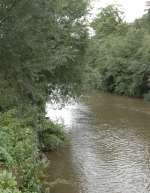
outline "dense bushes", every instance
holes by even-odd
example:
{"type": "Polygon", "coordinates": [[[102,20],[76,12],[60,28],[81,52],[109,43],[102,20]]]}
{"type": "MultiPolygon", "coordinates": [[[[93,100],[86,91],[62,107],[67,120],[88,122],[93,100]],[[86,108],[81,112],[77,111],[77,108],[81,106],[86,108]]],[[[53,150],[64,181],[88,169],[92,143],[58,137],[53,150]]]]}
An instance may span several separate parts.
{"type": "Polygon", "coordinates": [[[37,141],[38,141],[37,135],[33,128],[29,125],[26,125],[26,123],[21,117],[17,115],[17,111],[16,110],[12,110],[1,115],[0,120],[1,125],[0,134],[0,160],[2,163],[5,169],[12,172],[13,174],[16,178],[18,185],[19,189],[23,191],[24,192],[28,191],[31,192],[39,192],[40,187],[39,186],[39,180],[40,172],[43,166],[42,165],[42,160],[39,159],[39,152],[38,145],[37,141]]]}
{"type": "Polygon", "coordinates": [[[15,193],[19,193],[18,189],[24,193],[37,193],[41,192],[40,179],[43,170],[46,165],[46,160],[41,158],[41,150],[53,150],[57,148],[63,143],[64,139],[64,135],[62,130],[60,130],[60,126],[56,124],[52,123],[44,118],[42,121],[36,123],[34,118],[32,121],[30,117],[27,122],[27,115],[21,116],[23,115],[18,114],[17,110],[12,110],[5,113],[1,114],[0,119],[0,127],[1,125],[0,134],[0,161],[1,165],[2,173],[0,171],[0,176],[4,182],[0,182],[0,189],[3,184],[6,189],[6,193],[8,188],[15,193]],[[12,190],[9,188],[13,188],[12,190]]]}
{"type": "Polygon", "coordinates": [[[39,135],[40,149],[44,151],[51,151],[55,150],[63,144],[65,139],[63,128],[64,127],[60,125],[55,123],[54,125],[54,123],[47,120],[45,120],[39,125],[41,125],[41,129],[38,133],[39,135]]]}
{"type": "Polygon", "coordinates": [[[22,193],[18,190],[17,186],[17,183],[15,177],[12,176],[12,173],[10,173],[5,170],[1,173],[0,174],[0,192],[3,193],[22,193]]]}
{"type": "Polygon", "coordinates": [[[150,76],[150,32],[148,22],[149,24],[149,14],[144,15],[141,19],[136,20],[133,24],[127,24],[123,19],[121,12],[116,7],[112,6],[108,6],[102,10],[95,20],[91,25],[94,29],[96,33],[90,40],[89,46],[87,50],[86,65],[87,63],[86,79],[86,83],[92,87],[115,93],[122,95],[137,97],[141,97],[145,96],[147,99],[150,88],[149,80],[150,76]]]}
{"type": "Polygon", "coordinates": [[[101,70],[102,75],[101,76],[101,88],[107,91],[113,92],[122,95],[139,97],[143,96],[144,93],[148,92],[148,79],[150,71],[149,70],[149,66],[136,63],[130,63],[130,65],[127,64],[119,68],[121,65],[113,65],[113,68],[111,65],[109,66],[104,66],[101,70]],[[115,66],[116,68],[115,70],[114,68],[115,66]]]}

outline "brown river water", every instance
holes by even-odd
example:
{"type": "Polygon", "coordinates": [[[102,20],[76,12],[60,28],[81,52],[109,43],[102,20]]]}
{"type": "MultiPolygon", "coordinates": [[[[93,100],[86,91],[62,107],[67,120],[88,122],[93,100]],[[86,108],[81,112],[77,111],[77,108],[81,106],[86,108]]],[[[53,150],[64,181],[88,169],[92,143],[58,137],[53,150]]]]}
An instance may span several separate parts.
{"type": "Polygon", "coordinates": [[[66,146],[57,152],[49,153],[50,165],[47,171],[48,173],[48,180],[51,185],[51,192],[54,193],[150,193],[150,103],[144,101],[139,99],[134,99],[103,93],[96,93],[83,97],[80,103],[68,106],[60,110],[52,109],[51,105],[47,103],[47,116],[54,120],[62,121],[66,127],[65,131],[69,140],[66,146]]]}

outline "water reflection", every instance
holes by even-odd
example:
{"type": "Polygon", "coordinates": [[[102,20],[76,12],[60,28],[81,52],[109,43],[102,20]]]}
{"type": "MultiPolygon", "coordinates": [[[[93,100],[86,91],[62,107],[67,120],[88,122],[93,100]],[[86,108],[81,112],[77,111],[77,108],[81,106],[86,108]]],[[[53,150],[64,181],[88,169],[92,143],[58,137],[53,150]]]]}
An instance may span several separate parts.
{"type": "Polygon", "coordinates": [[[67,127],[72,125],[73,118],[72,115],[72,110],[76,108],[77,104],[71,105],[65,105],[64,107],[60,108],[58,108],[59,104],[57,107],[57,104],[53,105],[48,103],[46,105],[46,116],[50,118],[52,120],[58,122],[58,123],[63,124],[67,127]]]}
{"type": "MultiPolygon", "coordinates": [[[[81,103],[72,106],[68,106],[61,110],[52,109],[50,105],[47,105],[47,116],[54,120],[64,121],[64,123],[70,131],[70,145],[61,151],[50,155],[50,159],[52,160],[51,170],[51,174],[56,173],[55,178],[62,178],[67,179],[73,182],[76,182],[72,188],[65,186],[65,188],[58,186],[55,192],[64,193],[146,193],[150,192],[150,144],[150,104],[138,99],[131,99],[124,97],[113,96],[108,94],[95,94],[85,98],[81,103]],[[61,161],[61,166],[59,169],[60,163],[61,161]],[[61,169],[61,167],[66,169],[61,169]]],[[[54,179],[54,175],[50,177],[54,179]]]]}

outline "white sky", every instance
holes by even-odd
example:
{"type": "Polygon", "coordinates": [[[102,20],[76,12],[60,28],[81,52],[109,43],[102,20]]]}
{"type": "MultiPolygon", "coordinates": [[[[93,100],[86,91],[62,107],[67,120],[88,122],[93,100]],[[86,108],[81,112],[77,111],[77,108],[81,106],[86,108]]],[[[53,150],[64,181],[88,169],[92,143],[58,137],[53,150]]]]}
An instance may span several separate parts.
{"type": "Polygon", "coordinates": [[[121,5],[123,12],[124,10],[125,15],[125,19],[127,22],[131,22],[135,20],[137,18],[141,17],[143,15],[146,5],[146,0],[93,0],[93,2],[91,4],[92,8],[91,13],[92,17],[94,17],[98,11],[100,9],[98,8],[104,7],[110,4],[115,4],[113,3],[121,5]]]}

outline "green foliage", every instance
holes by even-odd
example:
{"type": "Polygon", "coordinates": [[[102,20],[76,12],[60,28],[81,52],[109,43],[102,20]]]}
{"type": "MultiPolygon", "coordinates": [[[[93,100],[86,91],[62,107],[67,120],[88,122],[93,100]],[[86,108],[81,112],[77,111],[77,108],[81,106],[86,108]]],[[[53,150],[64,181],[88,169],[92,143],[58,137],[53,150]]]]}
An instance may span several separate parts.
{"type": "Polygon", "coordinates": [[[1,155],[0,159],[3,163],[5,167],[13,172],[16,177],[17,180],[20,188],[25,191],[28,190],[28,191],[39,192],[39,174],[40,176],[39,169],[45,166],[43,165],[42,167],[42,163],[39,159],[39,157],[38,142],[37,144],[38,139],[37,135],[33,128],[28,126],[25,126],[24,120],[23,120],[19,117],[18,117],[16,109],[5,113],[1,114],[0,120],[1,126],[0,134],[1,138],[0,146],[1,150],[2,150],[0,156],[1,155]]]}
{"type": "Polygon", "coordinates": [[[4,170],[4,171],[0,173],[0,192],[3,193],[22,193],[18,190],[17,186],[17,183],[15,177],[13,177],[11,173],[8,173],[8,172],[4,170]]]}
{"type": "Polygon", "coordinates": [[[83,0],[77,1],[71,0],[46,0],[42,1],[38,0],[33,0],[32,2],[24,0],[14,0],[12,1],[0,0],[0,59],[1,57],[0,66],[0,109],[5,110],[22,103],[29,104],[37,106],[44,107],[46,101],[49,94],[56,85],[65,87],[66,92],[65,95],[72,90],[80,86],[81,80],[81,73],[80,69],[82,65],[82,60],[87,34],[84,22],[84,16],[86,12],[87,1],[83,0]]]}
{"type": "Polygon", "coordinates": [[[41,130],[39,131],[40,147],[43,151],[51,151],[55,150],[61,146],[64,142],[65,138],[63,130],[63,127],[61,125],[51,122],[47,120],[43,120],[43,122],[41,122],[41,126],[40,124],[41,130]]]}
{"type": "Polygon", "coordinates": [[[0,127],[1,125],[0,134],[0,163],[2,167],[12,172],[15,177],[18,184],[19,189],[20,189],[25,193],[41,193],[40,178],[47,164],[46,160],[40,158],[41,156],[41,151],[47,151],[54,150],[64,143],[65,138],[62,126],[53,123],[45,118],[44,119],[41,115],[41,119],[35,118],[34,111],[30,109],[30,113],[26,111],[20,116],[20,110],[14,109],[0,114],[0,127]],[[29,116],[31,112],[32,116],[29,116]]]}
{"type": "Polygon", "coordinates": [[[99,36],[97,37],[102,38],[114,33],[114,34],[125,33],[126,28],[126,24],[125,26],[122,21],[123,21],[122,13],[117,6],[110,5],[105,8],[103,8],[101,12],[97,15],[96,19],[91,23],[91,27],[96,31],[96,36],[99,36]]]}
{"type": "Polygon", "coordinates": [[[3,193],[35,193],[37,192],[29,191],[21,191],[18,189],[18,185],[16,179],[12,174],[12,173],[9,172],[5,170],[3,170],[0,174],[0,192],[3,193]]]}
{"type": "Polygon", "coordinates": [[[130,24],[125,23],[122,18],[121,13],[116,7],[112,6],[108,6],[102,10],[95,20],[92,24],[96,32],[96,35],[90,39],[89,46],[87,50],[87,56],[85,61],[87,66],[85,77],[87,77],[86,83],[91,86],[95,88],[102,89],[109,92],[113,92],[118,94],[123,95],[138,97],[143,97],[143,95],[148,96],[146,93],[148,93],[150,88],[149,84],[150,70],[150,35],[148,14],[144,15],[141,19],[135,21],[134,23],[130,24]]]}
{"type": "Polygon", "coordinates": [[[84,65],[82,61],[87,40],[87,32],[85,24],[85,16],[87,9],[87,5],[88,1],[84,0],[42,0],[34,0],[30,1],[22,0],[0,0],[0,90],[0,165],[15,176],[16,180],[11,176],[7,175],[8,181],[14,184],[12,188],[8,186],[8,189],[2,186],[0,192],[5,193],[20,193],[18,189],[23,193],[41,193],[41,183],[39,179],[44,166],[43,162],[40,158],[41,149],[52,150],[56,149],[64,140],[64,134],[59,126],[47,121],[43,121],[45,116],[45,104],[50,94],[52,100],[57,100],[53,95],[53,91],[57,88],[60,94],[64,98],[76,95],[80,89],[82,81],[82,75],[83,71],[80,70],[84,65]]]}

